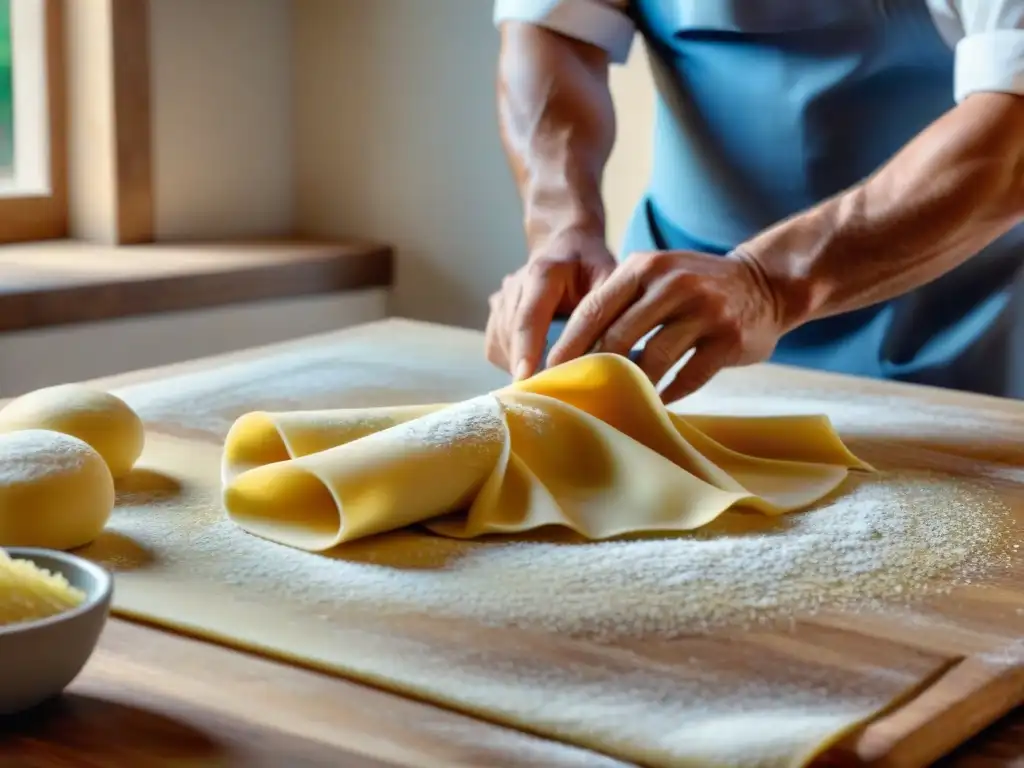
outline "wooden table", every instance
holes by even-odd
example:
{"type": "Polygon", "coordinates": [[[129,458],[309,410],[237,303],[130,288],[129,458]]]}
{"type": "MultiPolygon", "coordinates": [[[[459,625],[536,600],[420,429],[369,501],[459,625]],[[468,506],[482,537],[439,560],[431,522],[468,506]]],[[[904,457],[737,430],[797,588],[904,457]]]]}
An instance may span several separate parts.
{"type": "MultiPolygon", "coordinates": [[[[268,768],[318,766],[620,766],[624,763],[349,681],[312,672],[141,625],[112,618],[93,659],[65,697],[46,708],[6,724],[0,732],[0,766],[18,768],[94,767],[99,768],[160,768],[164,766],[264,766],[268,768]]],[[[844,391],[871,391],[953,403],[962,408],[1002,409],[1020,419],[1024,404],[957,393],[839,377],[767,365],[724,373],[712,386],[732,385],[755,376],[760,386],[798,387],[827,384],[844,391]]],[[[944,760],[942,766],[1024,766],[1024,711],[1016,712],[944,760]]],[[[936,425],[944,448],[1024,468],[1024,435],[990,434],[982,441],[954,425],[936,425]]],[[[95,383],[110,388],[136,382],[156,380],[189,370],[209,370],[230,361],[267,355],[285,344],[115,377],[95,383]]],[[[467,331],[453,329],[449,332],[466,342],[467,331]]],[[[391,332],[402,333],[403,321],[396,321],[391,332]]]]}

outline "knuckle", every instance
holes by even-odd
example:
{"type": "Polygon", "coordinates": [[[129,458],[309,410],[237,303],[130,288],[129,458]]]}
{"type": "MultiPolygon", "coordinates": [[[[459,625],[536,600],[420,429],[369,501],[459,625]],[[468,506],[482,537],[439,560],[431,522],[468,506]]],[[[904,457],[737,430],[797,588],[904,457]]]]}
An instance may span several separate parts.
{"type": "Polygon", "coordinates": [[[648,346],[645,351],[646,362],[650,365],[659,370],[669,368],[675,362],[674,355],[664,346],[657,344],[652,346],[648,346]]]}
{"type": "Polygon", "coordinates": [[[603,312],[599,303],[588,298],[587,297],[577,307],[576,312],[584,321],[588,325],[600,325],[603,319],[603,312]]]}
{"type": "Polygon", "coordinates": [[[533,278],[547,279],[557,274],[565,268],[564,262],[550,257],[540,257],[530,262],[526,267],[526,274],[533,278]]]}
{"type": "Polygon", "coordinates": [[[745,335],[745,329],[743,323],[736,317],[730,316],[722,319],[718,324],[716,335],[721,339],[722,343],[733,349],[738,349],[744,346],[745,335]]]}
{"type": "Polygon", "coordinates": [[[512,331],[520,335],[532,333],[538,325],[539,310],[529,300],[520,302],[510,323],[512,331]]]}
{"type": "Polygon", "coordinates": [[[518,336],[525,336],[530,334],[534,329],[536,324],[533,321],[533,317],[521,315],[516,320],[514,327],[514,333],[518,336]]]}
{"type": "Polygon", "coordinates": [[[625,348],[631,345],[630,341],[626,338],[625,334],[618,330],[610,329],[604,335],[602,339],[602,346],[607,351],[627,351],[625,348]]]}
{"type": "Polygon", "coordinates": [[[650,271],[660,274],[665,273],[678,267],[678,260],[674,253],[670,251],[656,251],[651,253],[645,254],[646,259],[646,263],[650,271]]]}
{"type": "Polygon", "coordinates": [[[675,270],[667,275],[664,280],[664,284],[667,290],[673,293],[678,293],[693,294],[695,299],[699,301],[703,298],[702,282],[699,276],[689,271],[675,270]]]}
{"type": "Polygon", "coordinates": [[[495,343],[493,339],[486,345],[485,351],[486,359],[491,363],[497,365],[503,365],[503,355],[499,344],[495,343]]]}
{"type": "Polygon", "coordinates": [[[732,322],[732,318],[728,317],[728,298],[722,293],[715,290],[709,290],[705,284],[702,290],[698,292],[697,298],[701,310],[707,317],[711,318],[720,323],[725,324],[732,322]]]}

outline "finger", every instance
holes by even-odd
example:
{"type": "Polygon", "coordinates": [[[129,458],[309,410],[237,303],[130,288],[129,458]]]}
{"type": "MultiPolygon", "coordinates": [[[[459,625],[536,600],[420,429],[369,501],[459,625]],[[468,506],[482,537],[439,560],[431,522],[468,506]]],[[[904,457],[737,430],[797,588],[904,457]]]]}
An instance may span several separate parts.
{"type": "Polygon", "coordinates": [[[673,295],[670,291],[652,286],[646,291],[617,318],[611,324],[600,339],[600,347],[602,351],[626,356],[638,342],[672,317],[686,316],[687,303],[681,305],[679,296],[673,295]]]}
{"type": "Polygon", "coordinates": [[[717,340],[698,344],[693,354],[673,379],[661,392],[661,400],[667,405],[679,400],[703,387],[721,370],[734,362],[735,348],[730,344],[717,340]]]}
{"type": "Polygon", "coordinates": [[[693,317],[675,318],[667,323],[646,342],[639,356],[637,363],[656,386],[695,344],[705,331],[703,323],[693,317]]]}
{"type": "Polygon", "coordinates": [[[503,291],[501,320],[498,330],[498,334],[506,363],[507,370],[514,375],[515,360],[512,355],[512,338],[516,320],[516,311],[522,291],[522,286],[518,275],[508,280],[503,291]]]}
{"type": "Polygon", "coordinates": [[[485,328],[485,353],[488,362],[508,372],[510,368],[502,338],[501,328],[503,323],[503,313],[504,307],[500,294],[494,294],[490,300],[490,310],[485,328]]]}
{"type": "Polygon", "coordinates": [[[616,270],[604,282],[585,296],[572,313],[559,340],[552,348],[548,358],[548,366],[554,366],[585,354],[595,346],[608,328],[640,295],[640,284],[634,272],[625,270],[616,270]]]}
{"type": "Polygon", "coordinates": [[[504,370],[511,372],[512,368],[509,345],[509,329],[513,319],[513,312],[519,289],[517,276],[515,274],[504,277],[500,290],[492,298],[492,315],[494,356],[504,370]]]}
{"type": "Polygon", "coordinates": [[[515,312],[512,328],[510,359],[514,367],[515,380],[521,380],[534,374],[539,366],[546,344],[548,331],[564,292],[564,284],[560,279],[534,279],[525,281],[515,312]]]}
{"type": "Polygon", "coordinates": [[[501,370],[505,372],[510,372],[510,366],[505,351],[497,338],[492,338],[487,341],[485,349],[486,357],[487,361],[501,370]]]}

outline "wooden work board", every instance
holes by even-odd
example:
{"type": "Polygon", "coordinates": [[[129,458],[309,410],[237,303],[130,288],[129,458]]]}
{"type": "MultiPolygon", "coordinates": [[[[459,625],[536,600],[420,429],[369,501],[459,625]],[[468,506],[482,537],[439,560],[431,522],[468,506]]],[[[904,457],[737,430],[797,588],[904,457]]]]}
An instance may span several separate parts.
{"type": "MultiPolygon", "coordinates": [[[[821,611],[778,628],[655,641],[619,642],[633,663],[649,664],[653,670],[671,667],[676,659],[729,654],[738,660],[756,659],[783,667],[811,661],[845,674],[863,664],[904,672],[920,668],[918,686],[912,695],[844,739],[818,762],[824,765],[924,766],[948,753],[1024,701],[1024,549],[978,582],[899,610],[848,613],[821,611]]],[[[853,452],[880,468],[926,470],[986,481],[1013,512],[1017,533],[1024,529],[1024,404],[945,391],[812,373],[775,366],[725,372],[712,385],[710,394],[799,399],[839,403],[848,396],[876,415],[874,419],[857,417],[836,425],[853,452]],[[899,415],[908,410],[932,415],[909,426],[899,415]]],[[[390,347],[398,357],[408,348],[436,348],[440,360],[418,374],[410,361],[407,390],[391,392],[391,396],[424,402],[465,398],[505,381],[482,361],[480,334],[394,319],[303,341],[227,356],[224,365],[325,347],[335,341],[358,339],[376,348],[384,360],[390,347]]],[[[442,624],[408,623],[389,626],[379,629],[436,643],[477,642],[515,662],[521,648],[516,631],[473,628],[471,641],[453,639],[442,624]]],[[[551,668],[586,657],[596,664],[621,664],[616,650],[576,640],[550,638],[526,643],[551,668]]],[[[223,437],[223,425],[210,429],[166,420],[159,415],[147,423],[150,432],[197,441],[197,445],[217,445],[223,437]]],[[[343,376],[336,386],[294,402],[285,394],[263,407],[274,409],[337,407],[339,390],[349,386],[343,376]]],[[[377,400],[371,386],[357,376],[344,405],[361,406],[377,400]]],[[[130,392],[131,386],[155,379],[149,372],[97,383],[130,392]]],[[[161,370],[159,380],[208,368],[194,363],[161,370]]],[[[216,678],[216,668],[204,673],[216,678]]]]}

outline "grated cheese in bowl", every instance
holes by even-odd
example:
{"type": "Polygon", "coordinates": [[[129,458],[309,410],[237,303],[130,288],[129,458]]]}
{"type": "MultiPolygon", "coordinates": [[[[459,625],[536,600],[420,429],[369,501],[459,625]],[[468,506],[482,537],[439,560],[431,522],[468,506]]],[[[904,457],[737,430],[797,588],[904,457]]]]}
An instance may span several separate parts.
{"type": "Polygon", "coordinates": [[[72,609],[82,604],[86,598],[85,592],[71,585],[63,575],[40,568],[31,561],[11,557],[0,547],[0,628],[16,624],[44,619],[72,609]]]}

